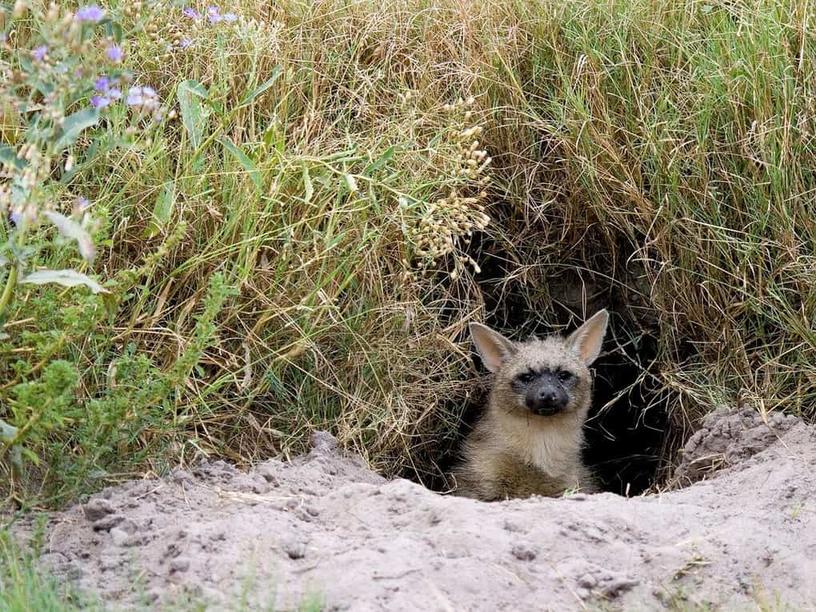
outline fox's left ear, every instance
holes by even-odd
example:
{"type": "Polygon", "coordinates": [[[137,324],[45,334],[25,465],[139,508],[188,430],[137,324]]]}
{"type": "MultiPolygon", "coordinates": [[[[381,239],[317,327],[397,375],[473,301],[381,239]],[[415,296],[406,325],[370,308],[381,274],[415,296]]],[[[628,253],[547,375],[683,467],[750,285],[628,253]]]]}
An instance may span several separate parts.
{"type": "Polygon", "coordinates": [[[595,314],[567,338],[567,346],[576,352],[581,358],[587,366],[593,363],[599,355],[607,327],[609,316],[608,311],[604,309],[595,314]]]}

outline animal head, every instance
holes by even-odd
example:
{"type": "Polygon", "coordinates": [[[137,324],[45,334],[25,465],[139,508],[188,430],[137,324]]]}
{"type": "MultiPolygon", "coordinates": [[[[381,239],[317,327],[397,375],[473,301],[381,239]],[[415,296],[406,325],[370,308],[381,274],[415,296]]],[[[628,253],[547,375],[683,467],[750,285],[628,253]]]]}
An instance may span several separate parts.
{"type": "Polygon", "coordinates": [[[556,335],[541,339],[535,338],[519,343],[511,341],[499,333],[479,323],[470,323],[471,334],[486,367],[494,374],[494,383],[491,392],[491,407],[510,413],[527,416],[532,415],[543,418],[569,414],[585,417],[591,402],[591,376],[588,368],[599,355],[608,322],[608,312],[602,309],[567,337],[556,335]]]}

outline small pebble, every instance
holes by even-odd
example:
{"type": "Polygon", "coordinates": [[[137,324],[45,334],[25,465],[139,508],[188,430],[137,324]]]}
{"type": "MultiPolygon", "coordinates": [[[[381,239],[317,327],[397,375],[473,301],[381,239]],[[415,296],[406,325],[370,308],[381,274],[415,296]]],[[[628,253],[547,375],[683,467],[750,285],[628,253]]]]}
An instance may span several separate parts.
{"type": "Polygon", "coordinates": [[[301,541],[293,540],[282,543],[282,549],[287,554],[290,559],[295,560],[301,559],[305,557],[306,549],[306,544],[301,541]]]}
{"type": "Polygon", "coordinates": [[[519,544],[513,547],[511,551],[512,555],[517,559],[523,561],[533,561],[537,556],[535,551],[525,545],[519,544]]]}

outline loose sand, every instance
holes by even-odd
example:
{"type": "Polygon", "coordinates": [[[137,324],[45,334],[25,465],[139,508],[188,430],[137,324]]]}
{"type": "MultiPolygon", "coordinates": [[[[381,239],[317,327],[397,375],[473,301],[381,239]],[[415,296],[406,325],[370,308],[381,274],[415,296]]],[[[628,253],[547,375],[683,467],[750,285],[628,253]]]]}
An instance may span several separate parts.
{"type": "MultiPolygon", "coordinates": [[[[665,494],[628,499],[611,494],[485,503],[437,494],[405,480],[387,481],[367,470],[359,459],[341,454],[328,434],[315,434],[311,453],[290,463],[267,461],[246,474],[222,462],[213,462],[157,480],[132,481],[103,491],[87,503],[50,516],[43,562],[60,576],[118,609],[170,603],[209,602],[213,609],[257,608],[294,609],[309,601],[320,601],[327,610],[526,610],[694,608],[698,605],[742,609],[815,608],[816,598],[816,430],[793,418],[776,415],[764,421],[756,413],[717,411],[689,443],[676,480],[691,485],[665,494]]],[[[20,523],[15,528],[22,538],[30,528],[20,523]]]]}

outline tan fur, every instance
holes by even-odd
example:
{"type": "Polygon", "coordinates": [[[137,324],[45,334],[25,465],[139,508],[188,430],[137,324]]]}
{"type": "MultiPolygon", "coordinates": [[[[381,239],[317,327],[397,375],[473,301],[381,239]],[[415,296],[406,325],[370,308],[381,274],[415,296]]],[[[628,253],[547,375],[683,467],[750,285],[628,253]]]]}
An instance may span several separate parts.
{"type": "Polygon", "coordinates": [[[494,371],[495,376],[486,413],[463,444],[463,460],[454,472],[457,494],[487,501],[536,495],[557,496],[568,490],[595,491],[596,487],[589,470],[582,463],[581,450],[584,441],[582,428],[591,404],[591,377],[588,366],[597,356],[606,327],[607,311],[601,311],[568,338],[556,336],[519,343],[513,343],[483,326],[474,326],[472,331],[486,366],[494,371]],[[515,377],[529,368],[539,368],[567,370],[575,375],[567,406],[562,412],[551,416],[536,415],[526,408],[523,398],[511,386],[515,377]]]}

